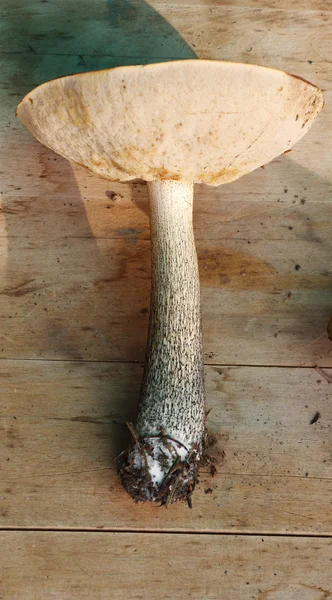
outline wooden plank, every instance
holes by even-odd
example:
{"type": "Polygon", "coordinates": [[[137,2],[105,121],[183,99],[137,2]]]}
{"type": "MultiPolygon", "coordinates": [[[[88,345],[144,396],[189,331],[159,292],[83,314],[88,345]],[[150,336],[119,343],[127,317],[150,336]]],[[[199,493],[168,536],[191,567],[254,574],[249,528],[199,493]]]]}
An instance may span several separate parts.
{"type": "MultiPolygon", "coordinates": [[[[132,60],[130,56],[99,56],[97,46],[82,62],[81,55],[61,56],[42,54],[51,50],[55,32],[34,4],[31,28],[22,30],[23,39],[31,41],[38,18],[42,18],[37,51],[4,57],[3,89],[6,111],[3,118],[7,124],[2,167],[6,174],[1,190],[11,196],[3,201],[6,214],[3,230],[8,237],[22,235],[23,228],[27,237],[48,237],[50,225],[55,236],[68,233],[70,237],[116,237],[118,243],[84,241],[85,273],[80,262],[78,246],[73,240],[55,241],[48,251],[49,261],[53,251],[65,267],[61,267],[61,290],[52,264],[45,265],[48,277],[56,277],[43,290],[43,306],[29,303],[30,293],[25,287],[21,298],[8,297],[3,315],[17,318],[7,325],[2,355],[9,357],[83,358],[102,360],[142,360],[144,355],[149,287],[148,228],[146,190],[110,184],[72,169],[69,164],[35,143],[12,117],[13,107],[20,95],[44,79],[73,71],[110,66],[132,60]],[[102,291],[94,286],[96,281],[116,278],[102,291]],[[33,211],[27,211],[32,196],[39,197],[33,211]],[[82,337],[82,327],[93,327],[94,333],[82,337]],[[109,197],[115,192],[120,200],[115,208],[109,197]],[[55,213],[50,207],[50,195],[57,198],[55,213]],[[89,316],[90,323],[80,323],[79,315],[89,316]],[[11,208],[17,195],[22,208],[11,208]],[[25,321],[23,337],[17,324],[25,321]],[[60,295],[61,301],[56,307],[53,298],[60,295]],[[133,280],[137,286],[137,295],[133,294],[133,280]],[[104,218],[107,209],[113,218],[104,218]],[[53,216],[48,222],[44,213],[53,216]],[[132,262],[143,260],[139,267],[132,262]],[[107,251],[113,255],[108,263],[107,251]],[[96,205],[94,198],[103,200],[96,205]]],[[[332,114],[329,102],[311,131],[291,153],[233,184],[216,189],[201,186],[196,193],[196,238],[213,240],[214,244],[198,243],[203,291],[205,358],[208,362],[243,364],[331,365],[331,346],[326,334],[326,326],[331,314],[329,295],[330,285],[330,217],[325,206],[331,197],[331,138],[329,134],[332,114]],[[299,263],[302,270],[293,271],[299,263]],[[236,199],[228,206],[229,197],[236,199]],[[248,209],[248,201],[256,204],[248,209]]],[[[303,15],[298,10],[289,28],[289,12],[248,9],[223,5],[211,13],[202,5],[188,15],[189,7],[162,4],[163,15],[172,23],[176,14],[180,33],[190,26],[189,39],[195,37],[198,24],[204,23],[203,37],[216,38],[211,28],[221,23],[228,33],[220,49],[214,44],[219,58],[228,58],[228,40],[235,60],[256,61],[251,51],[245,58],[239,45],[248,32],[268,45],[258,50],[264,63],[296,71],[301,65],[301,75],[311,78],[316,73],[318,84],[329,87],[329,64],[325,56],[311,64],[304,57],[304,48],[312,48],[313,31],[319,26],[320,37],[328,26],[324,15],[317,12],[303,15]],[[283,47],[286,57],[280,57],[280,34],[289,40],[283,47]],[[274,36],[268,32],[275,27],[275,15],[277,27],[274,36]],[[234,23],[234,9],[241,18],[234,23]],[[297,28],[296,45],[293,26],[297,28]],[[257,19],[264,24],[261,31],[257,19]]],[[[20,268],[17,254],[10,249],[7,274],[14,287],[38,276],[40,257],[45,248],[29,248],[29,265],[23,260],[20,268]]],[[[105,28],[106,7],[99,5],[80,12],[78,18],[90,17],[83,27],[105,28]]],[[[61,27],[69,27],[67,10],[75,10],[75,4],[47,7],[61,27]]],[[[65,35],[57,41],[66,52],[77,52],[82,40],[76,36],[70,39],[65,35]]],[[[137,36],[141,39],[147,12],[137,3],[137,36]]],[[[116,24],[120,38],[127,21],[119,11],[116,24]]],[[[22,17],[15,2],[12,6],[15,24],[22,17]]],[[[160,18],[145,5],[152,22],[160,18]]],[[[136,61],[141,51],[134,45],[136,61]]],[[[4,293],[10,292],[7,276],[4,293]]],[[[159,59],[152,51],[151,60],[159,59]]],[[[99,29],[98,40],[104,39],[99,29]]]]}
{"type": "Polygon", "coordinates": [[[141,0],[132,0],[124,2],[112,1],[108,3],[71,2],[41,3],[35,0],[23,7],[21,1],[15,0],[5,11],[2,17],[2,32],[0,48],[4,52],[24,52],[29,51],[38,55],[47,54],[106,55],[120,57],[188,58],[196,55],[200,58],[216,58],[233,59],[236,52],[237,58],[252,62],[266,60],[272,51],[282,48],[274,58],[280,66],[285,57],[292,57],[300,62],[330,60],[330,34],[329,3],[322,0],[275,4],[268,0],[264,6],[245,1],[232,4],[228,2],[148,2],[141,0]]]}
{"type": "Polygon", "coordinates": [[[129,1],[92,2],[75,0],[69,4],[62,0],[56,3],[33,1],[27,5],[22,5],[19,0],[15,0],[9,5],[2,8],[1,21],[2,25],[0,51],[5,52],[24,52],[29,51],[37,55],[45,53],[66,55],[71,54],[96,56],[101,55],[118,56],[172,58],[182,58],[195,57],[195,53],[188,45],[181,34],[174,29],[174,25],[150,4],[142,0],[129,1]]]}
{"type": "Polygon", "coordinates": [[[263,9],[275,9],[287,11],[289,14],[293,11],[304,11],[308,12],[315,11],[325,11],[329,12],[331,10],[331,6],[329,0],[261,0],[258,7],[256,0],[235,0],[231,3],[230,0],[173,0],[169,2],[165,0],[145,0],[157,10],[160,6],[170,7],[173,6],[180,6],[191,7],[196,6],[208,8],[225,7],[234,7],[255,8],[258,13],[263,9]]]}
{"type": "Polygon", "coordinates": [[[1,600],[42,600],[46,598],[55,598],[63,600],[105,599],[153,600],[157,597],[165,600],[190,598],[194,600],[219,600],[225,593],[230,600],[241,598],[263,600],[327,600],[332,597],[331,574],[331,539],[192,535],[181,536],[173,535],[98,533],[5,532],[1,534],[2,574],[1,600]]]}
{"type": "Polygon", "coordinates": [[[313,369],[243,368],[207,367],[206,380],[210,430],[216,435],[217,443],[211,450],[219,459],[218,474],[213,478],[207,467],[202,470],[200,485],[195,493],[192,510],[183,505],[162,509],[157,506],[136,506],[120,486],[114,458],[126,447],[129,437],[125,422],[134,419],[142,369],[142,365],[124,364],[1,360],[0,365],[0,393],[1,417],[0,453],[1,469],[0,496],[0,522],[2,527],[24,528],[78,528],[189,531],[332,534],[331,494],[332,490],[331,432],[332,422],[331,384],[327,379],[331,372],[320,373],[313,369]],[[309,423],[317,412],[320,416],[314,424],[309,423]]]}
{"type": "MultiPolygon", "coordinates": [[[[269,167],[275,171],[275,187],[269,194],[267,186],[256,193],[242,191],[236,181],[233,185],[235,192],[228,185],[217,188],[196,185],[195,190],[194,215],[195,240],[204,243],[231,240],[255,242],[282,242],[286,244],[305,241],[309,242],[320,241],[323,246],[328,243],[330,235],[330,223],[332,216],[332,186],[323,182],[320,187],[315,180],[316,191],[276,180],[281,167],[277,162],[269,167]]],[[[50,241],[50,229],[53,240],[74,239],[96,239],[123,240],[124,230],[136,228],[139,241],[151,239],[149,228],[147,186],[139,184],[127,185],[98,180],[99,186],[94,194],[92,189],[82,197],[74,190],[76,170],[72,175],[71,189],[68,175],[68,189],[53,196],[46,193],[38,197],[24,194],[2,195],[1,200],[0,225],[0,237],[4,237],[9,241],[13,239],[27,240],[50,241]],[[86,218],[86,224],[81,216],[84,211],[86,218]]],[[[48,171],[48,180],[51,181],[62,173],[66,174],[64,161],[49,152],[50,162],[45,165],[48,171]],[[57,166],[55,160],[61,161],[61,165],[57,166]]]]}
{"type": "Polygon", "coordinates": [[[149,2],[138,0],[121,3],[115,0],[108,3],[73,2],[41,3],[35,0],[22,8],[20,0],[15,0],[3,13],[1,45],[3,62],[1,79],[4,86],[11,79],[11,92],[18,87],[20,81],[25,90],[47,79],[72,72],[109,67],[121,64],[194,57],[260,63],[297,72],[320,85],[330,87],[329,67],[330,55],[329,15],[321,9],[330,7],[326,0],[305,0],[295,3],[280,3],[274,8],[259,6],[244,0],[245,6],[240,6],[241,2],[230,4],[216,0],[211,7],[205,0],[168,3],[149,2]]]}
{"type": "MultiPolygon", "coordinates": [[[[23,50],[13,50],[8,54],[5,50],[1,55],[1,72],[0,83],[2,88],[7,88],[11,94],[16,93],[21,96],[35,86],[49,79],[72,73],[112,67],[123,64],[133,64],[193,57],[193,49],[199,58],[209,58],[265,65],[293,72],[311,81],[327,90],[331,89],[329,62],[331,58],[328,43],[329,35],[328,20],[318,14],[313,16],[309,13],[303,23],[290,25],[288,12],[284,13],[284,23],[275,28],[269,12],[265,20],[253,26],[252,20],[258,18],[253,14],[216,14],[206,21],[201,32],[199,28],[202,18],[201,14],[192,19],[192,8],[180,15],[175,26],[187,39],[182,52],[166,48],[158,49],[158,40],[145,35],[147,27],[143,21],[137,31],[137,40],[148,39],[151,48],[131,50],[126,41],[125,50],[120,52],[115,49],[106,51],[104,43],[100,49],[91,49],[82,47],[83,42],[74,37],[75,47],[70,47],[65,51],[51,52],[51,46],[54,33],[54,28],[43,37],[45,49],[34,49],[34,40],[27,36],[23,50]],[[319,48],[315,42],[315,38],[320,40],[319,48]],[[279,51],[282,42],[283,53],[279,51]],[[239,19],[235,26],[234,19],[239,19]]],[[[101,44],[105,37],[102,30],[96,36],[101,44]]],[[[16,39],[12,31],[8,32],[12,39],[16,39]]],[[[65,9],[62,17],[68,21],[65,9]]],[[[299,12],[298,19],[302,19],[303,12],[299,12]]],[[[129,34],[123,36],[127,41],[129,34]]],[[[82,25],[78,17],[78,26],[82,25]]],[[[176,37],[180,35],[174,29],[176,37]]],[[[6,49],[11,48],[7,42],[6,49]]],[[[46,23],[50,27],[51,20],[46,23]]]]}
{"type": "MultiPolygon", "coordinates": [[[[0,217],[1,284],[0,320],[2,324],[0,350],[2,358],[37,358],[99,360],[143,360],[147,332],[150,278],[149,237],[146,188],[103,184],[104,190],[97,200],[73,190],[75,178],[70,165],[49,153],[39,162],[40,181],[45,183],[45,193],[39,197],[2,196],[0,217]],[[56,196],[50,198],[46,191],[52,187],[56,196]],[[62,178],[69,189],[62,194],[62,178]]],[[[231,204],[224,190],[197,189],[195,225],[201,277],[205,359],[208,363],[332,366],[331,344],[325,331],[331,314],[330,289],[330,225],[332,217],[331,203],[310,201],[324,196],[332,188],[314,177],[309,191],[292,182],[286,195],[281,178],[278,185],[279,197],[268,195],[267,186],[256,201],[247,201],[244,192],[237,192],[231,204]]]]}
{"type": "MultiPolygon", "coordinates": [[[[72,2],[42,3],[35,1],[23,7],[19,1],[12,2],[3,15],[1,44],[2,58],[10,70],[7,74],[11,81],[11,92],[17,89],[20,78],[26,89],[53,77],[79,71],[110,67],[120,64],[199,57],[257,63],[293,71],[319,85],[330,88],[329,63],[331,59],[329,14],[322,11],[317,0],[317,10],[305,10],[301,2],[286,10],[279,6],[273,9],[254,6],[249,7],[218,3],[212,7],[205,4],[185,5],[174,3],[160,4],[141,0],[106,3],[72,2]]],[[[1,79],[5,85],[6,73],[2,72],[1,79]]]]}

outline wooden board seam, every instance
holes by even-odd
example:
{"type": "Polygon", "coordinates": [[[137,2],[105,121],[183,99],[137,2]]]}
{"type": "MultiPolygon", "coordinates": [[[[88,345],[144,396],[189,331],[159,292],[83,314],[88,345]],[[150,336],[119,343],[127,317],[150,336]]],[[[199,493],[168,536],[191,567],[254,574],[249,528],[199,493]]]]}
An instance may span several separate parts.
{"type": "Polygon", "coordinates": [[[261,531],[257,530],[250,531],[232,530],[217,531],[208,529],[204,530],[198,530],[192,529],[184,530],[162,529],[151,529],[147,528],[143,529],[127,528],[80,528],[65,528],[21,527],[0,527],[0,533],[5,532],[23,532],[62,533],[90,533],[113,534],[111,533],[122,534],[127,534],[170,535],[183,536],[194,535],[205,536],[203,535],[214,536],[243,536],[248,538],[255,537],[292,538],[297,538],[332,539],[332,535],[322,533],[318,534],[307,532],[274,532],[266,530],[261,531]]]}
{"type": "MultiPolygon", "coordinates": [[[[140,361],[126,360],[111,360],[113,359],[93,360],[83,359],[79,360],[75,359],[53,358],[24,358],[0,357],[0,362],[17,362],[62,363],[85,364],[119,364],[138,365],[143,366],[144,362],[140,361]]],[[[314,364],[309,366],[307,365],[280,365],[240,363],[222,363],[204,362],[204,366],[226,368],[241,368],[243,367],[248,368],[285,369],[301,369],[305,370],[320,369],[320,370],[324,369],[330,372],[332,368],[328,366],[314,364]]]]}

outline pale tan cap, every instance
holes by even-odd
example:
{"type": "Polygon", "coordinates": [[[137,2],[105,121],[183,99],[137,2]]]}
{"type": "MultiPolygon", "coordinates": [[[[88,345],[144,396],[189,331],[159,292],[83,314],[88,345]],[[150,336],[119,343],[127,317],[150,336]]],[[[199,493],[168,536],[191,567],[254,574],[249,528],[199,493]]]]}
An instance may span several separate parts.
{"type": "Polygon", "coordinates": [[[291,147],[307,132],[324,103],[322,91],[303,79],[278,70],[247,64],[199,60],[187,60],[141,66],[129,66],[68,76],[44,83],[29,93],[17,107],[17,116],[39,141],[59,154],[101,176],[111,180],[127,181],[138,178],[148,181],[162,179],[200,182],[217,185],[231,181],[265,164],[291,147]]]}

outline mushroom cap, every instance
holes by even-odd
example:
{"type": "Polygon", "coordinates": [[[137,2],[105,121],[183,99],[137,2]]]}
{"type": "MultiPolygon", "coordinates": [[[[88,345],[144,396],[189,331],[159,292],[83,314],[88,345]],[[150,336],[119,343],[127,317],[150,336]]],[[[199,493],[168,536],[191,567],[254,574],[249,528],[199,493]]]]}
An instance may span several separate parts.
{"type": "Polygon", "coordinates": [[[322,91],[305,80],[282,71],[254,65],[206,60],[187,60],[156,64],[122,67],[67,76],[44,83],[26,95],[17,108],[17,116],[36,138],[46,146],[75,163],[107,179],[125,181],[139,178],[147,181],[168,179],[217,185],[231,181],[265,164],[294,145],[307,131],[324,104],[322,91]]]}

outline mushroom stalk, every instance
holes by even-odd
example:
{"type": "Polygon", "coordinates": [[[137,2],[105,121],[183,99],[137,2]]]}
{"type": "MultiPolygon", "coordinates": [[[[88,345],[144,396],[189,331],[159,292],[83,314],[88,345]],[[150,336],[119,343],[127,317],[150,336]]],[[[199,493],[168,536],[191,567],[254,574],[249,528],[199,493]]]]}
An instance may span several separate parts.
{"type": "Polygon", "coordinates": [[[125,487],[136,501],[158,500],[168,502],[189,496],[195,485],[198,462],[201,458],[205,423],[205,404],[199,276],[192,221],[193,211],[193,184],[174,181],[155,181],[148,183],[150,211],[152,282],[149,330],[145,367],[140,396],[138,418],[135,430],[136,443],[129,453],[127,465],[122,471],[122,478],[125,487]]]}

